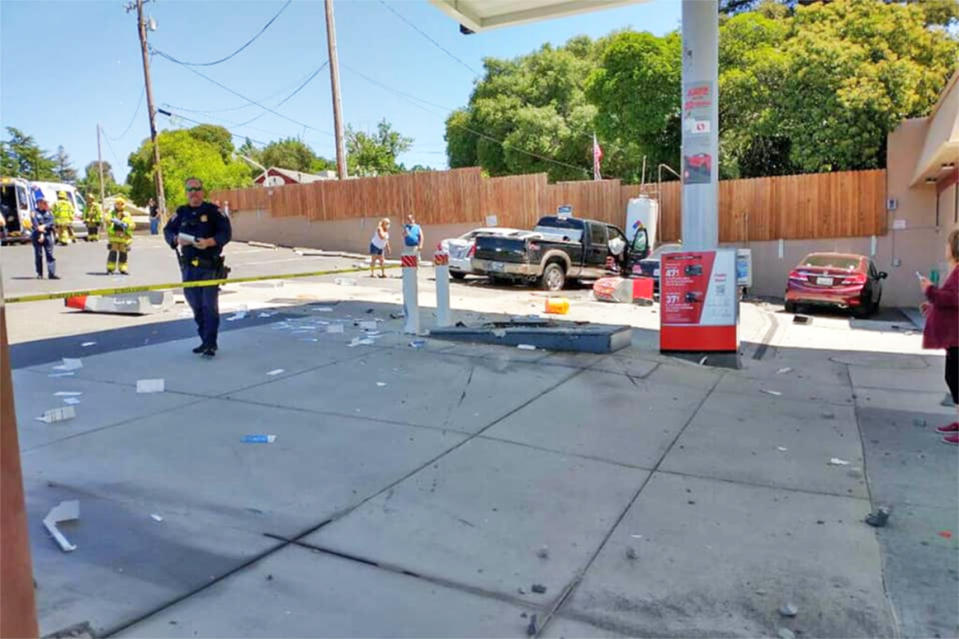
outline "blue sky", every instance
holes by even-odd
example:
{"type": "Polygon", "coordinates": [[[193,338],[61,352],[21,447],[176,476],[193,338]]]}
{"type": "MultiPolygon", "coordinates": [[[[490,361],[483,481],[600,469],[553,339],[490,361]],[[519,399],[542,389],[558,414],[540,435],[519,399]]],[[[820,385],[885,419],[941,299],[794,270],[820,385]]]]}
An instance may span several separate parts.
{"type": "MultiPolygon", "coordinates": [[[[445,168],[444,122],[448,109],[412,101],[372,84],[359,74],[439,106],[454,108],[466,104],[476,75],[466,67],[481,70],[483,56],[512,57],[530,52],[545,43],[561,44],[579,33],[598,37],[625,26],[660,34],[679,28],[680,0],[660,0],[544,22],[463,36],[451,19],[424,0],[388,0],[391,7],[463,62],[453,59],[376,0],[336,0],[335,7],[344,119],[356,128],[371,129],[385,116],[402,133],[414,138],[414,148],[399,159],[408,166],[419,164],[445,168]]],[[[96,160],[96,124],[100,121],[105,133],[102,157],[113,166],[116,179],[123,181],[127,172],[126,157],[149,134],[135,13],[126,14],[121,0],[3,0],[0,4],[0,125],[22,128],[50,152],[62,143],[80,174],[87,163],[96,160]]],[[[155,100],[158,106],[192,119],[224,125],[232,131],[264,142],[282,137],[300,137],[322,156],[335,157],[329,73],[326,69],[283,106],[275,107],[327,59],[323,0],[295,0],[256,42],[226,63],[196,69],[243,95],[270,106],[291,120],[268,113],[181,67],[155,55],[151,65],[155,100]],[[243,126],[236,125],[262,114],[258,119],[243,126]]],[[[148,36],[153,47],[182,60],[199,62],[221,58],[244,43],[280,9],[284,1],[158,0],[145,6],[159,27],[148,36]]],[[[160,129],[187,127],[194,123],[157,116],[160,129]]]]}

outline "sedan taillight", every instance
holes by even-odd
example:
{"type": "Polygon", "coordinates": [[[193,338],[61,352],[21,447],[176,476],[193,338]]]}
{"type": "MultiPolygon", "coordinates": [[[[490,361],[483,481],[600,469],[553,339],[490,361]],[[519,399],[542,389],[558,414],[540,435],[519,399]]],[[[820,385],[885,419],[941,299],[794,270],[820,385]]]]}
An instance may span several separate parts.
{"type": "Polygon", "coordinates": [[[857,273],[853,275],[845,278],[845,284],[865,284],[867,280],[866,274],[862,273],[857,273]]]}
{"type": "Polygon", "coordinates": [[[795,281],[806,281],[806,276],[794,270],[789,273],[788,279],[795,281]]]}

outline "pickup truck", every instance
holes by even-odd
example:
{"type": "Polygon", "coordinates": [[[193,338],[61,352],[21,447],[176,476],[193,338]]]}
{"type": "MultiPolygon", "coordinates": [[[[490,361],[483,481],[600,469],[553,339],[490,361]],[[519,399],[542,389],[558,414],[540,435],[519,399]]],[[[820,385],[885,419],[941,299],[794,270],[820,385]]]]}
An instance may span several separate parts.
{"type": "Polygon", "coordinates": [[[487,276],[493,281],[520,281],[538,284],[542,289],[552,291],[562,290],[568,280],[596,279],[615,273],[633,273],[633,267],[648,254],[649,241],[646,228],[639,228],[630,243],[619,227],[599,221],[568,217],[547,216],[540,219],[534,230],[519,234],[515,233],[507,237],[489,236],[477,236],[471,267],[474,273],[487,276]]]}

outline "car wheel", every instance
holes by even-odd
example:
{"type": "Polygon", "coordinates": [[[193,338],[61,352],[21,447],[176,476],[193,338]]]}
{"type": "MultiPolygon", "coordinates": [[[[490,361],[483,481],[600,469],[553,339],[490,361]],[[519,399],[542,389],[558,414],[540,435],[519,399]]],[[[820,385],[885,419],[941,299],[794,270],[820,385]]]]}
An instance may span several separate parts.
{"type": "Polygon", "coordinates": [[[543,290],[552,291],[558,291],[563,289],[565,285],[565,272],[563,268],[560,264],[554,262],[547,264],[541,277],[540,285],[543,290]]]}
{"type": "Polygon", "coordinates": [[[785,304],[785,312],[795,314],[798,309],[796,302],[787,301],[785,304]]]}
{"type": "Polygon", "coordinates": [[[450,271],[450,274],[453,279],[458,280],[464,280],[466,276],[466,272],[454,271],[450,271]]]}

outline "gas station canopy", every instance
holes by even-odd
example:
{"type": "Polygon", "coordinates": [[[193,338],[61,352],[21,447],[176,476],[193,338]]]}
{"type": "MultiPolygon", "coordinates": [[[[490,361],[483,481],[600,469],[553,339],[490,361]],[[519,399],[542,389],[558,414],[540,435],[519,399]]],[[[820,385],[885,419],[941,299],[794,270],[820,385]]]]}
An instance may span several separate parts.
{"type": "Polygon", "coordinates": [[[474,32],[588,12],[643,2],[649,0],[430,0],[435,6],[465,27],[474,32]]]}

